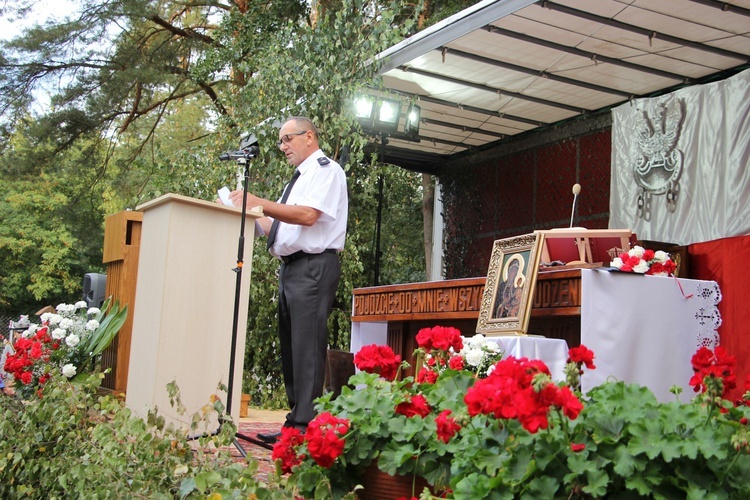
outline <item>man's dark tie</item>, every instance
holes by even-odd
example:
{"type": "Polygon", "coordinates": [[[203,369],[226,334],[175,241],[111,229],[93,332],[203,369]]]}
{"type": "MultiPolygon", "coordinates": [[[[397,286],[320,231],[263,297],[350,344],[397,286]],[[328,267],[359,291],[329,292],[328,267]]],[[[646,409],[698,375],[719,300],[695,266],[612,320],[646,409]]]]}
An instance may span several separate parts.
{"type": "MultiPolygon", "coordinates": [[[[293,187],[294,184],[300,175],[300,171],[296,168],[295,172],[287,186],[286,190],[284,192],[280,201],[281,204],[285,204],[293,187]]],[[[279,223],[278,219],[274,219],[268,236],[267,245],[267,249],[271,248],[275,241],[278,230],[279,223]]]]}

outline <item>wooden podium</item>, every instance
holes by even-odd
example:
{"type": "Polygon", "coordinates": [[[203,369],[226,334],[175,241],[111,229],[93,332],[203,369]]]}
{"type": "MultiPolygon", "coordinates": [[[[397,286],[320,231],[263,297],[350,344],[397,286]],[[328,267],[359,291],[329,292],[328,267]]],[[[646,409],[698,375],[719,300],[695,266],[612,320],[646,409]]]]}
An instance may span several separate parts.
{"type": "Polygon", "coordinates": [[[105,223],[103,261],[107,266],[106,296],[118,301],[121,306],[128,306],[128,314],[125,322],[111,344],[102,354],[102,368],[109,369],[102,383],[102,387],[118,393],[126,392],[128,376],[135,299],[142,220],[142,213],[135,211],[124,211],[107,217],[105,223]]]}
{"type": "MultiPolygon", "coordinates": [[[[144,418],[149,410],[156,408],[167,421],[183,428],[189,426],[192,414],[211,402],[212,395],[217,394],[226,404],[226,394],[218,391],[219,383],[228,384],[237,274],[233,270],[237,265],[238,244],[241,218],[240,209],[169,193],[136,208],[143,213],[143,218],[126,397],[126,406],[144,418]],[[182,416],[171,406],[166,386],[173,381],[177,384],[186,413],[182,416]]],[[[255,219],[263,215],[260,211],[251,211],[246,215],[245,240],[235,357],[231,416],[236,422],[239,417],[242,377],[255,219]]],[[[218,424],[218,420],[213,418],[211,425],[218,424]]]]}

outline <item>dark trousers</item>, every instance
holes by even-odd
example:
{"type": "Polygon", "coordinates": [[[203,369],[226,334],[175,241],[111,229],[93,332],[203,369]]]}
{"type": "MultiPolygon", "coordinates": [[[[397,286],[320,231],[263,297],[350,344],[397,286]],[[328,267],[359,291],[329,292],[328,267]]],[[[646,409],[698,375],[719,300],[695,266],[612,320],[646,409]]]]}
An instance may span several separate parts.
{"type": "Polygon", "coordinates": [[[279,335],[284,381],[290,409],[285,425],[304,429],[315,416],[313,400],[322,395],[324,382],[328,332],[327,320],[330,315],[341,272],[338,255],[334,253],[324,253],[318,255],[306,256],[281,266],[279,277],[279,335]]]}

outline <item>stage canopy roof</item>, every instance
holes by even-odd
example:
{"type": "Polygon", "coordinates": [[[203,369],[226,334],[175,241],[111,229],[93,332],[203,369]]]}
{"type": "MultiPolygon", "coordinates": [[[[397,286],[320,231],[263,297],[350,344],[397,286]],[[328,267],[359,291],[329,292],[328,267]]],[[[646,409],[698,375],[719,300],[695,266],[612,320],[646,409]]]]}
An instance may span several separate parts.
{"type": "Polygon", "coordinates": [[[411,100],[422,108],[418,140],[407,140],[399,132],[389,137],[385,161],[410,169],[431,172],[443,162],[499,145],[518,135],[605,111],[634,98],[663,94],[685,86],[721,79],[750,67],[750,0],[568,0],[546,1],[518,0],[484,0],[392,47],[379,55],[386,63],[381,71],[388,96],[402,99],[404,110],[411,100]]]}

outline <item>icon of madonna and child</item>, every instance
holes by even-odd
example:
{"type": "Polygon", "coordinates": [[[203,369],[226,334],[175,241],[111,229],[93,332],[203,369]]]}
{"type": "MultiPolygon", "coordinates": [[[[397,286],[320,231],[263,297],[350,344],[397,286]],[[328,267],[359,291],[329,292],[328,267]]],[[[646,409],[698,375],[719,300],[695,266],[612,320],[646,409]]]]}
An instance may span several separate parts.
{"type": "Polygon", "coordinates": [[[530,252],[526,252],[516,253],[507,255],[502,267],[501,281],[499,282],[494,304],[492,317],[496,319],[511,318],[517,318],[522,302],[524,287],[526,280],[526,262],[530,252]]]}

